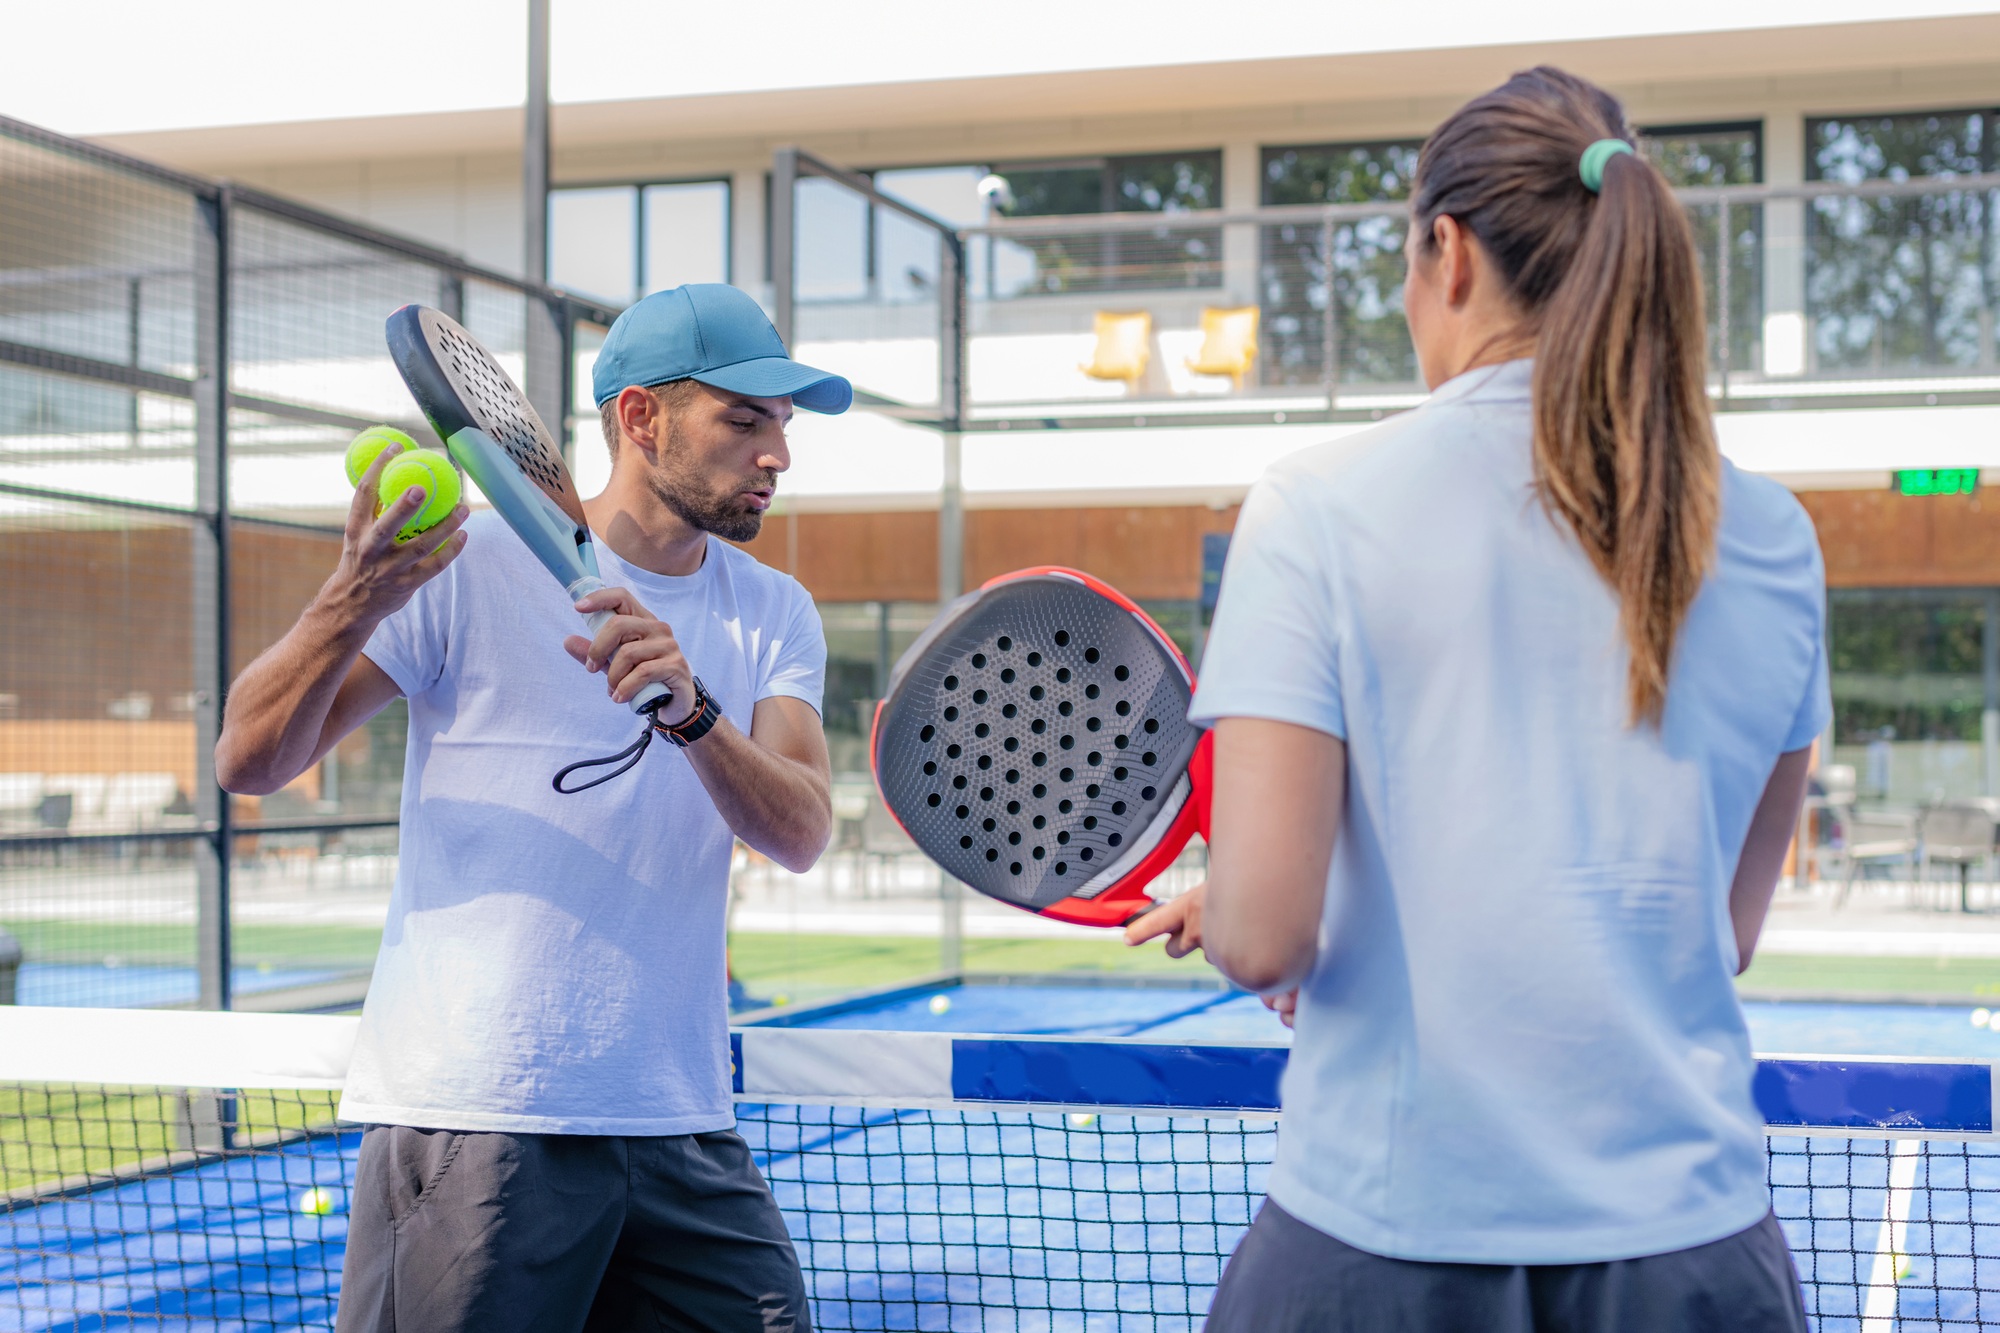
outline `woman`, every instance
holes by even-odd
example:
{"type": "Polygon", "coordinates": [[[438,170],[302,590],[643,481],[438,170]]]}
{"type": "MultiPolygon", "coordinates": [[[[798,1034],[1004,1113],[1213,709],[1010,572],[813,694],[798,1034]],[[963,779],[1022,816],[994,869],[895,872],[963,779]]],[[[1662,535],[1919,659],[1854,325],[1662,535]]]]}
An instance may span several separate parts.
{"type": "Polygon", "coordinates": [[[1214,1333],[1400,1329],[1804,1330],[1799,1286],[1768,1198],[1750,1047],[1731,978],[1749,962],[1803,794],[1809,746],[1828,720],[1821,561],[1810,521],[1785,490],[1721,460],[1708,415],[1700,274],[1683,211],[1656,170],[1632,151],[1620,104],[1588,82],[1546,67],[1523,74],[1456,111],[1424,145],[1416,178],[1404,304],[1430,401],[1368,433],[1286,458],[1253,490],[1240,517],[1192,715],[1215,728],[1216,785],[1209,884],[1134,923],[1133,940],[1167,934],[1174,953],[1200,946],[1227,976],[1265,995],[1297,1022],[1269,1200],[1228,1266],[1207,1327],[1214,1333]]]}

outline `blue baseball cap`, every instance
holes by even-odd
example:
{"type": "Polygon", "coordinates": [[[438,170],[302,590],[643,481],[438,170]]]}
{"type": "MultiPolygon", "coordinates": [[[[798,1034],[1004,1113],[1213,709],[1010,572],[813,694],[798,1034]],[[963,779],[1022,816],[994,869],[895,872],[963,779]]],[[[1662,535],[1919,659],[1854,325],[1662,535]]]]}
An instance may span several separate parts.
{"type": "Polygon", "coordinates": [[[594,401],[600,407],[628,386],[650,386],[688,378],[728,391],[756,397],[790,397],[798,407],[824,414],[841,414],[852,404],[852,385],[843,377],[791,361],[782,340],[760,306],[745,292],[726,284],[698,283],[654,293],[627,308],[614,322],[598,355],[593,374],[594,401]]]}

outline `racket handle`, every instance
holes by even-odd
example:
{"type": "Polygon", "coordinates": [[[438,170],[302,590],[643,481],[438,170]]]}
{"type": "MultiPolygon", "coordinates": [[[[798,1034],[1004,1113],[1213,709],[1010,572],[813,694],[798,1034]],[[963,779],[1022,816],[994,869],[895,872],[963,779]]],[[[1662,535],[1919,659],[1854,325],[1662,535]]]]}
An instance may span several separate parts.
{"type": "MultiPolygon", "coordinates": [[[[671,702],[673,696],[671,690],[656,681],[644,687],[628,704],[634,712],[651,713],[671,702]]],[[[600,610],[585,617],[592,639],[609,622],[614,613],[608,610],[600,610]]]]}

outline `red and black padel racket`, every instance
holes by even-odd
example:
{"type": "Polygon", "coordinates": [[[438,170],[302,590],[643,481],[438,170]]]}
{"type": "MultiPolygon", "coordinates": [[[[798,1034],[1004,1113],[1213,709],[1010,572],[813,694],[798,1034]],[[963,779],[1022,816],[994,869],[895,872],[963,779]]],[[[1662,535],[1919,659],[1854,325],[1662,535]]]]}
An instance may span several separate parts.
{"type": "Polygon", "coordinates": [[[1165,633],[1131,601],[1090,575],[1059,567],[1037,567],[997,577],[947,608],[899,660],[874,720],[870,759],[885,805],[914,842],[944,870],[984,895],[1061,921],[1117,927],[1154,905],[1144,887],[1178,856],[1198,827],[1206,833],[1210,772],[1205,734],[1186,720],[1195,678],[1186,660],[1165,633]]]}

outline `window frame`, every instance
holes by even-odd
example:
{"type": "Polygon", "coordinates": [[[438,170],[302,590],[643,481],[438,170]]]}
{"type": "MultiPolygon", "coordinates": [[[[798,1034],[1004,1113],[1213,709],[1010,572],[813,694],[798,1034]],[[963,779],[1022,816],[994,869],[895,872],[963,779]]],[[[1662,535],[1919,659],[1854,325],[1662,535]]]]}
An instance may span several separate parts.
{"type": "Polygon", "coordinates": [[[722,282],[735,284],[736,210],[734,179],[729,175],[703,175],[635,178],[628,177],[563,181],[550,187],[551,208],[555,194],[572,191],[624,189],[630,192],[634,233],[631,269],[631,289],[621,300],[631,303],[643,298],[646,254],[646,190],[658,186],[695,185],[720,185],[722,189],[723,213],[722,228],[722,282]]]}
{"type": "Polygon", "coordinates": [[[1657,139],[1671,137],[1719,136],[1748,130],[1753,143],[1755,170],[1751,184],[1763,184],[1768,177],[1767,140],[1764,118],[1641,125],[1633,128],[1640,139],[1657,139]]]}

